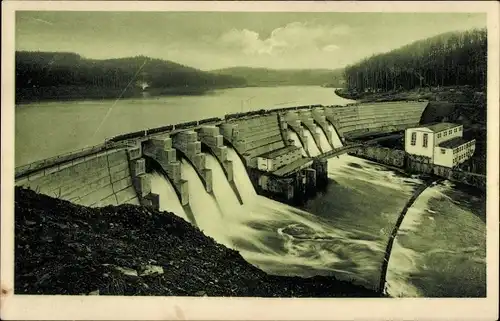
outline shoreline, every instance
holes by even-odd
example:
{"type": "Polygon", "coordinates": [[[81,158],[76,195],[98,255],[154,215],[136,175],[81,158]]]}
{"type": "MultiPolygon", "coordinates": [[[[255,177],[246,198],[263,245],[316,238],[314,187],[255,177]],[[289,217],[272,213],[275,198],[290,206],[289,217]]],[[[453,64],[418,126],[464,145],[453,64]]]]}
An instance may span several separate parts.
{"type": "Polygon", "coordinates": [[[193,96],[204,95],[220,88],[205,88],[201,87],[193,88],[178,87],[168,88],[154,88],[147,91],[138,90],[135,88],[125,90],[119,89],[106,89],[94,88],[90,89],[83,87],[77,87],[70,86],[66,87],[45,87],[39,88],[35,91],[31,91],[25,90],[24,93],[16,91],[15,98],[15,105],[20,106],[41,103],[73,102],[96,101],[111,101],[119,99],[129,99],[156,98],[172,96],[193,96]]]}
{"type": "Polygon", "coordinates": [[[39,87],[34,90],[29,88],[16,89],[15,98],[15,106],[22,106],[41,103],[54,103],[96,101],[110,101],[120,99],[143,99],[154,98],[158,99],[163,97],[178,96],[203,96],[212,94],[218,90],[254,88],[293,87],[315,87],[329,89],[334,88],[326,88],[320,85],[311,85],[289,84],[283,85],[277,84],[275,85],[252,85],[238,86],[216,87],[196,87],[189,88],[183,87],[161,88],[150,88],[149,90],[143,91],[136,88],[131,88],[124,91],[121,89],[115,89],[95,88],[89,89],[85,87],[70,86],[62,87],[39,87]],[[41,94],[45,89],[46,93],[41,94]]]}

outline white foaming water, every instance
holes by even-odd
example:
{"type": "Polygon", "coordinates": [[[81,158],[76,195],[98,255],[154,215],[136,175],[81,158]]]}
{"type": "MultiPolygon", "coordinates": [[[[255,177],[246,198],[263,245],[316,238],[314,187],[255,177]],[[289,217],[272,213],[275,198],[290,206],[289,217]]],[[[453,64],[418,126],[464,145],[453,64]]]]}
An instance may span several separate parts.
{"type": "Polygon", "coordinates": [[[332,144],[334,148],[339,148],[343,146],[343,145],[333,125],[332,124],[328,124],[328,127],[331,133],[332,137],[332,144]]]}
{"type": "Polygon", "coordinates": [[[222,214],[214,197],[207,193],[203,184],[197,173],[191,164],[183,158],[181,161],[181,166],[182,176],[188,181],[189,203],[199,228],[206,234],[213,237],[218,236],[217,241],[229,247],[232,245],[228,239],[224,237],[224,229],[226,228],[221,222],[221,218],[222,214]]]}
{"type": "MultiPolygon", "coordinates": [[[[243,200],[243,206],[238,202],[219,162],[212,155],[207,155],[207,167],[212,169],[213,196],[206,191],[198,175],[190,163],[185,160],[181,160],[183,177],[188,180],[190,199],[190,207],[200,229],[220,243],[239,251],[246,260],[269,273],[280,275],[297,275],[306,276],[335,274],[338,279],[355,280],[360,284],[373,288],[378,285],[379,259],[385,248],[384,242],[373,240],[371,233],[345,227],[341,222],[335,224],[329,223],[319,216],[258,195],[251,182],[242,161],[233,149],[228,148],[228,159],[233,161],[234,182],[243,200]]],[[[382,172],[375,171],[380,177],[382,172]]],[[[334,218],[336,213],[330,213],[334,218]]],[[[328,163],[338,162],[335,160],[328,163]]]]}
{"type": "Polygon", "coordinates": [[[306,137],[307,141],[307,147],[310,155],[313,157],[320,155],[321,153],[313,138],[311,133],[308,129],[304,128],[304,133],[306,137]]]}
{"type": "Polygon", "coordinates": [[[396,237],[394,241],[389,261],[389,265],[386,278],[386,284],[385,293],[393,297],[421,297],[422,295],[421,291],[410,283],[408,281],[408,276],[419,271],[417,260],[419,258],[420,254],[413,250],[406,248],[401,245],[396,237]]]}
{"type": "Polygon", "coordinates": [[[218,161],[213,155],[207,154],[206,157],[206,166],[212,170],[212,188],[218,204],[223,212],[224,218],[228,218],[236,211],[241,211],[241,205],[238,200],[234,192],[229,184],[223,171],[218,161]]]}
{"type": "MultiPolygon", "coordinates": [[[[479,246],[477,239],[468,239],[472,235],[479,239],[482,232],[478,226],[482,226],[479,219],[460,203],[445,194],[452,191],[454,184],[448,180],[428,188],[421,194],[409,209],[399,230],[394,243],[389,262],[387,274],[387,293],[394,297],[411,297],[432,296],[434,293],[425,293],[413,285],[410,278],[418,277],[419,273],[429,273],[428,269],[436,269],[436,263],[432,259],[432,255],[439,253],[442,260],[451,260],[448,262],[460,262],[466,264],[465,259],[470,262],[485,264],[484,252],[484,244],[479,246]],[[429,239],[429,236],[422,235],[422,228],[430,226],[427,230],[441,229],[445,235],[434,234],[438,239],[429,239]],[[426,249],[419,252],[404,246],[397,240],[401,236],[407,236],[406,243],[410,247],[414,244],[418,244],[418,248],[426,249]],[[463,229],[468,229],[467,233],[477,229],[479,234],[467,234],[467,236],[458,236],[454,233],[461,233],[463,229]],[[433,205],[438,207],[431,208],[431,200],[439,200],[433,205]],[[435,248],[436,242],[441,245],[435,248]],[[442,220],[445,215],[448,220],[442,220]],[[445,238],[448,242],[442,243],[445,238]],[[458,239],[453,242],[453,237],[458,239]],[[405,260],[406,264],[401,261],[405,260]]],[[[462,277],[464,272],[462,271],[455,277],[462,277]]],[[[429,282],[435,282],[432,278],[429,282]]]]}
{"type": "Polygon", "coordinates": [[[354,178],[356,179],[378,187],[385,187],[394,190],[400,190],[409,196],[413,191],[415,186],[424,183],[419,179],[402,177],[397,175],[390,171],[386,170],[380,165],[355,157],[345,154],[344,154],[332,159],[328,162],[328,175],[336,180],[343,181],[346,185],[350,185],[348,181],[354,178]],[[350,163],[354,166],[349,166],[350,163]]]}
{"type": "Polygon", "coordinates": [[[375,251],[380,252],[384,250],[383,246],[375,242],[359,239],[359,233],[346,231],[326,223],[318,216],[256,194],[241,160],[233,149],[229,149],[228,158],[233,161],[235,182],[244,200],[243,212],[233,211],[237,217],[229,220],[233,225],[227,226],[226,233],[231,231],[231,238],[236,240],[237,247],[243,257],[248,261],[269,273],[281,275],[298,275],[307,276],[336,273],[338,278],[355,279],[369,287],[374,287],[373,283],[364,278],[377,273],[377,264],[373,264],[365,255],[363,251],[375,251]],[[350,264],[348,260],[339,257],[338,253],[350,253],[351,258],[361,264],[350,264]],[[249,228],[243,233],[241,228],[236,228],[235,224],[242,225],[249,228]]]}
{"type": "Polygon", "coordinates": [[[257,194],[246,172],[246,169],[241,160],[239,156],[234,149],[228,147],[228,160],[232,160],[233,166],[234,180],[240,194],[242,198],[244,203],[252,203],[255,198],[257,194]]]}
{"type": "Polygon", "coordinates": [[[319,127],[317,127],[317,132],[319,133],[320,141],[321,148],[323,152],[327,152],[332,150],[332,148],[325,134],[321,128],[319,127]]]}
{"type": "Polygon", "coordinates": [[[419,265],[418,261],[422,258],[422,254],[410,249],[404,247],[398,240],[398,236],[402,235],[406,235],[411,231],[417,232],[419,226],[423,221],[427,213],[429,200],[437,195],[439,186],[434,186],[423,191],[408,210],[395,238],[389,259],[386,280],[386,293],[393,297],[421,297],[423,294],[414,286],[408,280],[410,275],[419,271],[419,265]]]}
{"type": "Polygon", "coordinates": [[[302,156],[307,157],[307,154],[297,134],[294,132],[290,130],[289,132],[289,136],[293,141],[295,146],[300,147],[301,149],[302,156]]]}
{"type": "Polygon", "coordinates": [[[152,172],[154,173],[149,174],[151,178],[151,192],[160,195],[159,202],[160,200],[160,210],[165,211],[171,212],[182,218],[188,222],[190,222],[181,204],[173,186],[167,178],[156,172],[152,172]]]}
{"type": "MultiPolygon", "coordinates": [[[[391,230],[390,226],[385,226],[382,234],[362,228],[364,219],[348,218],[352,223],[347,223],[342,219],[338,219],[333,208],[326,218],[257,195],[241,159],[233,149],[228,148],[228,159],[233,161],[234,182],[243,200],[243,206],[238,202],[219,162],[213,157],[207,154],[207,167],[212,168],[213,198],[205,189],[200,179],[190,164],[183,160],[183,177],[189,181],[190,205],[199,227],[218,242],[239,251],[246,260],[269,273],[280,275],[297,275],[306,276],[335,274],[336,278],[351,280],[376,290],[379,280],[381,259],[387,243],[386,239],[391,230]]],[[[371,162],[345,155],[329,160],[329,177],[334,179],[344,188],[354,188],[359,195],[370,194],[370,188],[380,189],[398,197],[411,194],[415,186],[422,183],[420,180],[401,177],[371,162]]],[[[396,238],[387,278],[390,295],[418,296],[422,295],[408,280],[407,276],[418,267],[419,254],[410,249],[404,249],[396,238]]],[[[413,230],[416,224],[411,217],[401,229],[409,231],[413,230]]],[[[393,220],[394,212],[387,213],[383,211],[373,215],[393,220]]],[[[411,208],[407,216],[415,216],[411,208]]]]}

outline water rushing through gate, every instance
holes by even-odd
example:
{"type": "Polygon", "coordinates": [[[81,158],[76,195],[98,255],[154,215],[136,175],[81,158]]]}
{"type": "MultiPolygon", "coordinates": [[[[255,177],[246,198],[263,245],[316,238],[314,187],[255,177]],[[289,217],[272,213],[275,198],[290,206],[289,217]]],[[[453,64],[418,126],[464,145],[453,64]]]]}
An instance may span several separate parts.
{"type": "Polygon", "coordinates": [[[322,129],[318,127],[317,129],[320,139],[321,150],[325,153],[332,150],[332,147],[328,141],[326,135],[322,129]]]}
{"type": "Polygon", "coordinates": [[[308,129],[304,128],[304,133],[306,137],[307,143],[307,148],[311,157],[314,157],[320,155],[321,153],[313,137],[311,132],[308,129]]]}
{"type": "Polygon", "coordinates": [[[301,148],[301,150],[302,156],[307,157],[307,154],[301,142],[299,137],[298,136],[295,132],[290,131],[290,137],[293,141],[294,145],[301,148]]]}
{"type": "Polygon", "coordinates": [[[173,186],[168,179],[161,174],[154,171],[151,175],[151,192],[160,195],[160,210],[164,211],[168,211],[174,213],[188,222],[190,222],[181,204],[173,186]]]}
{"type": "MultiPolygon", "coordinates": [[[[190,163],[182,159],[182,175],[189,183],[190,207],[200,229],[220,243],[239,251],[247,261],[272,274],[309,276],[316,275],[335,275],[338,279],[352,280],[356,283],[374,289],[378,286],[381,266],[389,236],[400,212],[414,191],[423,182],[416,178],[406,177],[377,164],[347,155],[329,159],[328,168],[329,185],[324,193],[309,201],[299,209],[257,195],[239,155],[232,149],[228,147],[228,159],[233,161],[234,182],[243,202],[239,202],[225,175],[220,163],[212,155],[206,154],[206,166],[212,170],[213,193],[207,193],[200,178],[190,163]]],[[[429,207],[434,202],[442,202],[442,198],[454,206],[453,210],[460,212],[473,227],[470,233],[480,233],[483,226],[471,206],[467,207],[445,194],[450,193],[451,187],[437,187],[425,191],[409,210],[395,243],[388,270],[388,294],[395,296],[432,296],[443,289],[430,285],[428,280],[439,280],[441,272],[434,274],[429,272],[429,268],[444,269],[442,261],[456,258],[473,270],[480,271],[475,281],[467,281],[468,294],[479,295],[483,292],[481,282],[485,265],[483,239],[474,234],[475,240],[473,245],[461,248],[453,246],[446,248],[446,242],[433,232],[436,227],[428,226],[439,222],[441,228],[448,228],[453,225],[446,221],[447,207],[429,207]],[[419,247],[431,247],[436,241],[446,250],[421,252],[419,247]],[[422,238],[418,232],[425,223],[424,232],[433,238],[422,238]],[[439,262],[434,258],[445,255],[439,262]],[[471,255],[472,259],[467,262],[466,255],[471,255]]],[[[186,219],[186,215],[176,198],[175,190],[162,176],[155,174],[152,183],[152,190],[160,195],[162,209],[169,210],[186,219]]],[[[319,155],[319,150],[310,133],[306,130],[310,153],[319,155]]],[[[331,125],[333,147],[337,148],[343,145],[331,125]]],[[[292,133],[291,138],[297,146],[302,146],[296,134],[292,133]]],[[[321,141],[327,141],[325,133],[320,131],[321,141]]],[[[448,287],[453,294],[453,284],[448,287]]],[[[464,218],[454,217],[458,221],[464,218]]]]}

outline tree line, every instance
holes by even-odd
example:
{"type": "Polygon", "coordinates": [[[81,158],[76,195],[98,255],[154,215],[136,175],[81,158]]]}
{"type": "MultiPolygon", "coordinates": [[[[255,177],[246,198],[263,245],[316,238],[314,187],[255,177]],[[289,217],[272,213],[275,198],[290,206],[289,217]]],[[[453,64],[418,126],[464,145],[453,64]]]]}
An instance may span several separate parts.
{"type": "Polygon", "coordinates": [[[487,34],[486,29],[476,29],[468,31],[445,33],[437,36],[417,41],[405,46],[383,54],[375,55],[345,68],[344,73],[347,89],[351,91],[386,91],[402,89],[408,90],[421,87],[456,86],[467,85],[482,89],[486,88],[487,54],[487,34]]]}
{"type": "Polygon", "coordinates": [[[220,75],[206,72],[169,61],[141,56],[126,58],[99,60],[86,59],[75,53],[51,52],[39,52],[17,51],[15,58],[15,73],[16,89],[22,93],[22,89],[44,88],[65,87],[93,89],[123,89],[127,87],[137,88],[139,83],[147,83],[149,88],[163,89],[188,87],[203,88],[221,88],[245,85],[244,79],[226,75],[220,75]]]}
{"type": "Polygon", "coordinates": [[[289,86],[312,85],[335,87],[342,87],[343,75],[343,68],[331,70],[327,69],[275,69],[263,68],[241,67],[231,67],[212,71],[214,73],[222,75],[230,75],[245,79],[248,86],[289,86]]]}

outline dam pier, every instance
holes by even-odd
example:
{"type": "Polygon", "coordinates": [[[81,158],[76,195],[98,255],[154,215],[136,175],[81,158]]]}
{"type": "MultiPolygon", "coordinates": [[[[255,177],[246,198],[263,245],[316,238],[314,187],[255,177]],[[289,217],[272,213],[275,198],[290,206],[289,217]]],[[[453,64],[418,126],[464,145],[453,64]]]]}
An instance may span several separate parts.
{"type": "Polygon", "coordinates": [[[207,166],[207,154],[213,155],[221,167],[226,178],[241,204],[243,191],[238,191],[234,182],[234,160],[229,157],[228,149],[234,150],[243,164],[250,180],[258,194],[287,203],[300,203],[313,196],[328,184],[328,159],[363,148],[363,144],[353,141],[356,137],[394,133],[419,124],[422,114],[429,102],[423,101],[402,101],[332,106],[313,105],[267,110],[261,110],[227,115],[223,118],[212,118],[144,130],[113,137],[102,144],[88,149],[44,160],[16,168],[15,184],[48,195],[86,206],[99,207],[110,205],[131,204],[158,207],[162,196],[151,191],[150,174],[152,170],[160,171],[173,187],[181,205],[187,208],[190,203],[189,186],[191,182],[184,177],[180,160],[190,164],[203,184],[205,191],[210,194],[213,189],[212,169],[207,166]]]}

